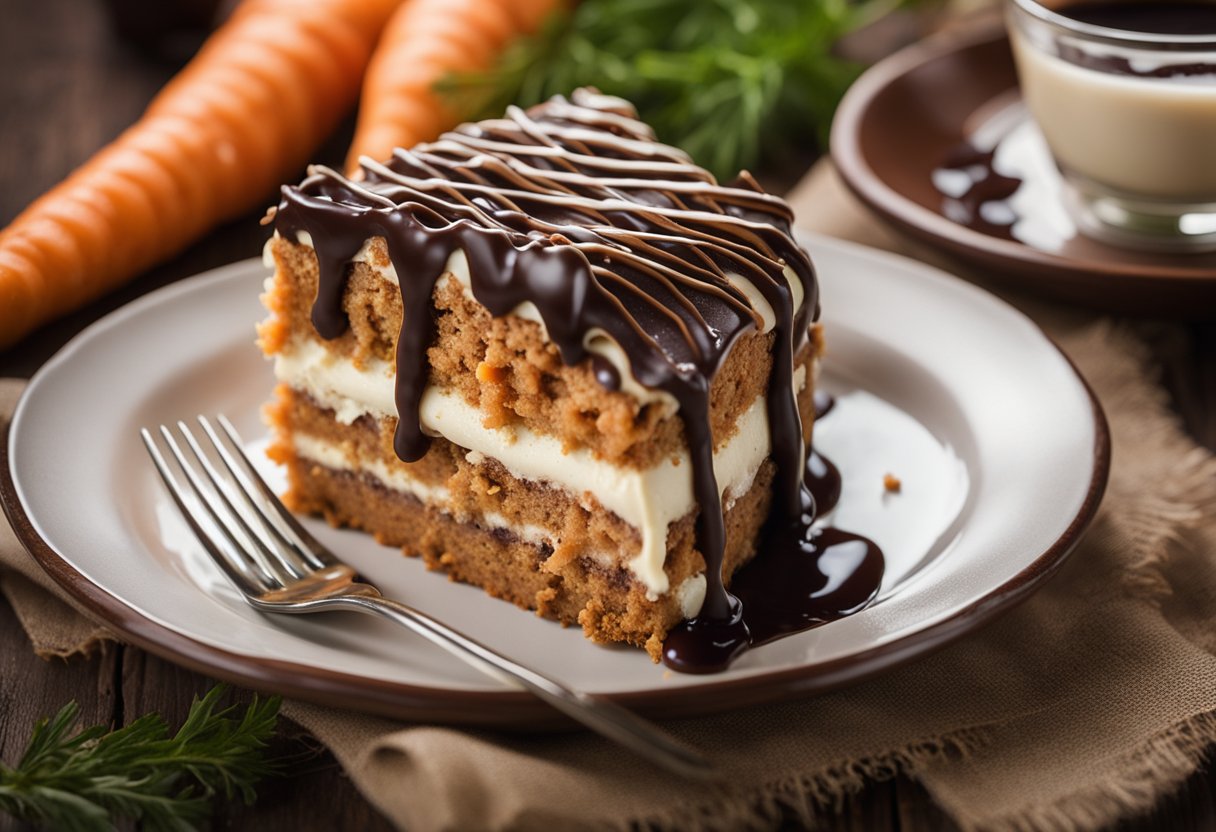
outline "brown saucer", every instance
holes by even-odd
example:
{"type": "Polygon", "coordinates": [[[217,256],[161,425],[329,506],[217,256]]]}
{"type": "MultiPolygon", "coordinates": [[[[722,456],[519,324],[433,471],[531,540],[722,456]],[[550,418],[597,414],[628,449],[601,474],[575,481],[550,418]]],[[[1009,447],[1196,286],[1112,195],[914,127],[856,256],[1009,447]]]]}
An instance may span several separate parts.
{"type": "Polygon", "coordinates": [[[1008,286],[1112,312],[1191,319],[1216,318],[1216,254],[1153,254],[1123,250],[1079,235],[1067,241],[1056,254],[958,224],[942,213],[944,198],[931,182],[931,174],[972,132],[985,115],[1018,99],[1017,81],[1009,43],[1002,27],[986,27],[968,32],[941,35],[906,48],[875,65],[852,86],[839,107],[831,131],[831,154],[845,183],[868,206],[896,228],[984,271],[984,275],[1008,286]]]}

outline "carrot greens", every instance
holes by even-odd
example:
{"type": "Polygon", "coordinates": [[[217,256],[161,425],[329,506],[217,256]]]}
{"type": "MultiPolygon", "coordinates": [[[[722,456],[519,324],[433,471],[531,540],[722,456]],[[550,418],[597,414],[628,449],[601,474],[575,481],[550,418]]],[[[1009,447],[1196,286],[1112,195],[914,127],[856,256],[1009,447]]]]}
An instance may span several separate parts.
{"type": "Polygon", "coordinates": [[[219,707],[225,686],[215,686],[201,699],[196,698],[183,725],[173,736],[161,716],[148,714],[113,732],[100,725],[73,732],[80,710],[74,701],[35,726],[29,745],[16,767],[0,764],[0,810],[27,821],[65,832],[109,830],[119,818],[141,821],[145,830],[192,830],[209,815],[213,796],[241,799],[252,804],[257,781],[275,770],[275,764],[263,758],[266,745],[275,730],[280,698],[255,698],[238,718],[235,706],[219,707]]]}
{"type": "Polygon", "coordinates": [[[839,98],[860,68],[832,53],[837,39],[902,4],[902,0],[584,0],[566,12],[555,15],[539,34],[517,40],[490,71],[449,75],[437,86],[469,119],[498,115],[509,104],[528,105],[586,84],[632,101],[662,140],[685,149],[696,161],[723,178],[804,144],[822,141],[839,98]]]}

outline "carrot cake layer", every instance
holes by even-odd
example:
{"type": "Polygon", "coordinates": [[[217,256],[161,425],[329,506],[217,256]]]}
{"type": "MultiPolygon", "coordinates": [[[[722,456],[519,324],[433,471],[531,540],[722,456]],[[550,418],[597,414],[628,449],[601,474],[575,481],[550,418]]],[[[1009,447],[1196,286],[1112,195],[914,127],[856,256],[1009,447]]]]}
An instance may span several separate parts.
{"type": "MultiPolygon", "coordinates": [[[[430,568],[446,570],[452,577],[482,586],[496,596],[570,624],[578,624],[596,641],[622,641],[658,651],[665,630],[700,611],[706,587],[704,559],[694,546],[695,508],[666,524],[663,572],[669,591],[653,595],[631,566],[643,544],[637,527],[602,506],[590,492],[578,492],[544,480],[519,478],[499,461],[437,437],[422,460],[405,464],[391,450],[396,418],[361,416],[348,426],[314,399],[283,388],[269,412],[277,433],[292,440],[272,446],[271,455],[286,466],[293,486],[286,499],[293,510],[323,515],[333,523],[369,530],[383,543],[424,558],[430,568]]],[[[729,576],[754,555],[756,534],[770,507],[773,464],[766,459],[750,478],[724,493],[727,536],[725,571],[729,576]]]]}

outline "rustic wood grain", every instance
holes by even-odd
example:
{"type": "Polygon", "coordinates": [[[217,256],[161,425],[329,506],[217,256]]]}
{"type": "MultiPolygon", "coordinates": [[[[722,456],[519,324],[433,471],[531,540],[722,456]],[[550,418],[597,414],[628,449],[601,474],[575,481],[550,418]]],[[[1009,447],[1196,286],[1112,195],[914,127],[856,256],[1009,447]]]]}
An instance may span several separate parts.
{"type": "Polygon", "coordinates": [[[1162,383],[1171,395],[1174,408],[1178,411],[1184,428],[1201,443],[1210,449],[1216,450],[1216,322],[1207,322],[1183,327],[1149,323],[1140,325],[1140,332],[1152,348],[1160,367],[1162,383]]]}
{"type": "MultiPolygon", "coordinates": [[[[114,724],[119,694],[116,683],[121,648],[112,648],[88,660],[62,661],[45,661],[36,656],[9,603],[0,596],[0,760],[15,765],[26,747],[32,727],[38,720],[52,715],[64,704],[73,699],[80,705],[80,718],[83,724],[114,724]]],[[[0,811],[0,832],[23,828],[0,811]]]]}
{"type": "MultiPolygon", "coordinates": [[[[174,68],[173,61],[158,60],[122,44],[109,30],[104,3],[73,0],[5,3],[0,30],[0,226],[6,223],[25,206],[133,120],[174,68]]],[[[212,681],[133,648],[115,647],[89,659],[47,662],[35,657],[10,608],[0,600],[0,759],[15,763],[34,721],[73,698],[81,703],[84,721],[124,724],[145,713],[160,712],[172,725],[181,721],[192,698],[209,688],[212,681]]],[[[332,757],[289,723],[273,749],[290,759],[285,775],[266,783],[255,806],[217,805],[213,827],[236,830],[387,829],[392,828],[354,789],[332,757]]],[[[89,308],[44,328],[15,349],[0,353],[0,375],[28,376],[83,326],[133,298],[178,279],[258,253],[266,233],[251,216],[219,229],[198,245],[89,308]]],[[[1202,443],[1216,450],[1216,325],[1139,325],[1146,334],[1183,424],[1202,443]]],[[[826,816],[822,827],[831,830],[948,830],[954,828],[921,788],[906,777],[896,777],[848,798],[826,816]]],[[[1216,775],[1202,770],[1150,813],[1115,826],[1121,832],[1161,829],[1216,830],[1216,775]]],[[[339,163],[350,131],[349,122],[315,158],[339,163]]],[[[231,701],[246,702],[253,694],[234,689],[231,701]]],[[[22,828],[0,814],[0,830],[22,828]]],[[[770,173],[765,182],[780,184],[770,173]]]]}
{"type": "MultiPolygon", "coordinates": [[[[832,812],[826,814],[819,828],[826,832],[866,832],[870,830],[885,830],[896,829],[896,790],[899,783],[893,779],[868,785],[864,790],[847,798],[832,812]]],[[[791,828],[798,828],[795,824],[790,823],[791,828]]]]}

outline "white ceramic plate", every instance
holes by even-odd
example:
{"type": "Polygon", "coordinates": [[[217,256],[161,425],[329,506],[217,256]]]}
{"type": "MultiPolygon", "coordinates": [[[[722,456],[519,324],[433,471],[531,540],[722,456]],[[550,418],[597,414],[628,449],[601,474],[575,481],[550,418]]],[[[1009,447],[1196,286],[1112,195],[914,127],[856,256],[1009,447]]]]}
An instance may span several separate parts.
{"type": "MultiPolygon", "coordinates": [[[[828,352],[820,384],[837,396],[836,408],[816,426],[816,447],[842,469],[845,493],[831,523],[875,538],[887,556],[887,572],[878,601],[857,615],[754,649],[723,674],[703,677],[670,673],[636,649],[603,649],[569,630],[433,573],[362,535],[310,521],[314,533],[388,593],[442,618],[474,637],[579,689],[607,694],[655,715],[707,712],[824,689],[874,672],[953,638],[1024,596],[1062,560],[1095,512],[1107,475],[1109,448],[1102,412],[1071,365],[1031,321],[990,295],[922,264],[829,239],[805,237],[820,275],[828,352]],[[883,490],[886,472],[903,481],[899,494],[883,490]]],[[[253,447],[265,441],[259,410],[273,389],[272,369],[253,344],[265,267],[250,260],[216,270],[146,296],[90,327],[53,358],[31,382],[10,424],[4,499],[18,533],[53,577],[126,638],[175,661],[244,684],[325,702],[412,718],[516,725],[547,722],[553,715],[525,694],[504,689],[439,650],[381,621],[343,614],[308,618],[264,617],[246,606],[193,539],[159,483],[138,439],[139,427],[226,412],[253,447]]]]}

